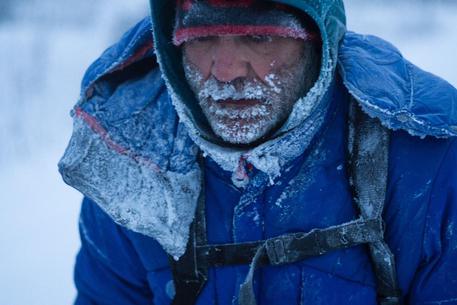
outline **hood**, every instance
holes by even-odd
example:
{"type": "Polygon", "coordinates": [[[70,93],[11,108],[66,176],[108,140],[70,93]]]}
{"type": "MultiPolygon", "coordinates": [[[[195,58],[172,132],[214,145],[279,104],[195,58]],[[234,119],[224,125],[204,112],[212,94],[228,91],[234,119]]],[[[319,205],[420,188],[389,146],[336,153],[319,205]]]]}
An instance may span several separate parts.
{"type": "Polygon", "coordinates": [[[339,45],[346,31],[344,6],[342,0],[283,0],[274,2],[290,6],[306,14],[312,18],[320,30],[322,41],[322,63],[319,77],[312,89],[304,96],[297,101],[288,119],[276,134],[265,142],[251,149],[235,148],[219,141],[212,131],[202,112],[194,94],[191,90],[184,76],[181,54],[180,50],[172,44],[175,12],[175,1],[165,0],[150,0],[152,27],[157,59],[173,103],[180,119],[186,126],[192,139],[204,153],[212,158],[225,170],[233,173],[233,182],[240,187],[248,181],[238,181],[240,177],[247,177],[243,173],[243,162],[250,163],[260,170],[268,174],[272,180],[280,175],[281,168],[300,154],[306,147],[321,125],[330,100],[324,98],[334,80],[339,45]],[[288,151],[282,151],[281,147],[289,147],[288,151]]]}
{"type": "MultiPolygon", "coordinates": [[[[151,4],[153,18],[147,17],[125,34],[120,41],[108,49],[88,69],[83,79],[80,98],[72,113],[74,124],[72,138],[59,164],[59,169],[65,182],[96,202],[117,224],[155,239],[171,255],[178,257],[184,253],[201,188],[201,171],[197,161],[198,150],[203,150],[226,169],[232,172],[245,152],[236,151],[210,141],[211,136],[201,112],[191,105],[196,105],[193,94],[184,79],[179,52],[171,43],[174,13],[174,1],[154,0],[151,4]],[[154,32],[154,44],[151,38],[151,27],[154,32]],[[161,70],[156,67],[158,60],[161,70]]],[[[383,124],[393,129],[403,129],[414,135],[444,137],[457,135],[457,90],[445,81],[421,70],[411,64],[391,45],[377,37],[345,33],[344,12],[341,1],[276,1],[300,9],[313,18],[320,29],[323,43],[322,67],[318,81],[308,95],[299,101],[277,137],[254,149],[245,159],[261,170],[269,174],[272,179],[279,174],[281,163],[300,153],[323,120],[322,113],[333,92],[335,68],[338,61],[339,73],[345,86],[369,115],[379,118],[383,124]],[[309,101],[318,101],[316,108],[306,109],[309,101]]]]}

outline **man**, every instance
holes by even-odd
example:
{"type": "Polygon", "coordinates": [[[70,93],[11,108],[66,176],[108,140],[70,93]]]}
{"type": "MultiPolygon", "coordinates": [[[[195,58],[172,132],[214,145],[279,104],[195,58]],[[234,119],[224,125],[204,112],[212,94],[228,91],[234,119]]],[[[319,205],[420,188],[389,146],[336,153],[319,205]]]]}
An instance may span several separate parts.
{"type": "Polygon", "coordinates": [[[74,110],[74,133],[59,168],[66,182],[85,194],[80,221],[82,245],[76,265],[77,304],[457,304],[456,170],[457,92],[450,84],[408,63],[393,46],[378,38],[346,32],[343,3],[338,0],[227,1],[219,0],[150,1],[152,18],[143,20],[97,60],[88,71],[83,82],[81,99],[74,110]]]}

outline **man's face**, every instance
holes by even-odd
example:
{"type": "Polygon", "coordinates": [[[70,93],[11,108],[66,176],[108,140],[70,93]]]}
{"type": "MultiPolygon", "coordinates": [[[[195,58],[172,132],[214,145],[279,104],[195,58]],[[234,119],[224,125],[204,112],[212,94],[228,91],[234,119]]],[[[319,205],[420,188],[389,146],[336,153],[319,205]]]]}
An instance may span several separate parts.
{"type": "Polygon", "coordinates": [[[185,43],[183,47],[183,60],[186,77],[199,102],[202,109],[216,135],[220,136],[224,141],[235,144],[247,144],[252,143],[277,130],[289,116],[295,103],[313,84],[319,69],[319,60],[311,43],[296,39],[273,36],[226,36],[213,36],[195,39],[185,43]]]}

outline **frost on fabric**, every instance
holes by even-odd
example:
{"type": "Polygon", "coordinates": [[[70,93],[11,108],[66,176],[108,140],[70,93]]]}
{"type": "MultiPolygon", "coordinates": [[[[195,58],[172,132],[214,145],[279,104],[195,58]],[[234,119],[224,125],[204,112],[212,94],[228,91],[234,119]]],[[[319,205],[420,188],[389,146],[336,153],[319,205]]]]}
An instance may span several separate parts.
{"type": "Polygon", "coordinates": [[[99,257],[100,257],[106,261],[110,261],[108,257],[105,253],[101,251],[100,247],[93,241],[85,223],[83,217],[80,217],[79,222],[79,226],[81,237],[85,242],[85,243],[89,244],[93,251],[95,251],[99,257]]]}
{"type": "Polygon", "coordinates": [[[423,196],[428,192],[430,191],[432,184],[432,180],[428,180],[422,187],[418,188],[418,189],[413,195],[414,199],[417,199],[423,196]]]}
{"type": "Polygon", "coordinates": [[[350,118],[349,146],[350,158],[353,169],[353,174],[351,178],[357,197],[356,201],[362,215],[365,219],[372,219],[381,217],[384,205],[387,183],[388,163],[389,131],[381,125],[377,119],[369,118],[354,103],[351,105],[350,118]]]}
{"type": "MultiPolygon", "coordinates": [[[[293,198],[298,194],[300,194],[303,189],[308,189],[316,180],[316,171],[318,170],[314,165],[326,159],[327,155],[327,151],[322,149],[322,143],[323,142],[319,141],[316,148],[307,159],[299,173],[291,180],[285,188],[283,192],[279,197],[274,203],[277,207],[283,208],[283,202],[289,201],[293,198]]],[[[287,214],[286,210],[281,213],[287,214]]]]}
{"type": "Polygon", "coordinates": [[[74,125],[74,132],[69,146],[58,166],[66,183],[74,187],[93,200],[117,223],[132,230],[154,238],[160,243],[166,252],[176,257],[180,256],[185,252],[188,236],[189,227],[192,222],[200,189],[200,170],[195,162],[188,172],[182,173],[161,170],[144,160],[139,160],[113,150],[101,136],[93,131],[83,120],[76,118],[74,125]]]}

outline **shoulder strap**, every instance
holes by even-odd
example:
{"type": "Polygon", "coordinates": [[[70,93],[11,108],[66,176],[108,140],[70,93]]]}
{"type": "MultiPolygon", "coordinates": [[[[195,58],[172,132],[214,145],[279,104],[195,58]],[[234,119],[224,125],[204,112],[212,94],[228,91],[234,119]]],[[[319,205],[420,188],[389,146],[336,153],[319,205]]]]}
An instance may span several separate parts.
{"type": "MultiPolygon", "coordinates": [[[[382,222],[382,216],[387,188],[390,131],[382,125],[378,119],[368,117],[360,108],[355,100],[352,100],[350,104],[349,123],[349,139],[348,144],[349,156],[350,182],[353,188],[356,202],[363,219],[378,219],[382,222]]],[[[400,298],[401,294],[398,285],[394,257],[383,238],[377,241],[369,243],[369,247],[373,265],[377,280],[377,286],[379,301],[381,305],[389,305],[400,304],[400,298]]]]}
{"type": "Polygon", "coordinates": [[[171,267],[173,276],[173,280],[175,288],[175,294],[172,305],[191,305],[196,304],[198,296],[203,289],[208,279],[208,260],[202,259],[198,251],[198,245],[207,245],[206,234],[205,199],[203,157],[199,156],[199,163],[202,169],[201,190],[198,201],[196,213],[195,217],[190,229],[189,238],[185,254],[178,260],[169,255],[169,263],[171,267]]]}

